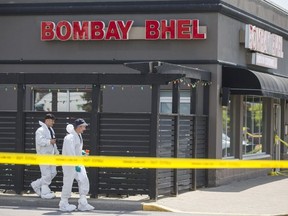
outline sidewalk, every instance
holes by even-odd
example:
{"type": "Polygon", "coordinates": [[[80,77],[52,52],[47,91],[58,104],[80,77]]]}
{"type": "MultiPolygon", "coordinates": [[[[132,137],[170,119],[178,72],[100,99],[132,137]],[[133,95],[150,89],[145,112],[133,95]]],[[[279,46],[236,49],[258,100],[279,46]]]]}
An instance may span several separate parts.
{"type": "MultiPolygon", "coordinates": [[[[162,198],[155,202],[150,201],[147,196],[132,196],[125,198],[111,198],[101,197],[98,199],[89,199],[89,202],[94,206],[96,210],[135,211],[143,210],[150,211],[167,211],[188,213],[192,215],[207,216],[217,215],[230,216],[280,216],[288,215],[288,177],[280,176],[267,176],[233,183],[226,185],[213,188],[206,188],[178,195],[177,197],[170,197],[162,198]]],[[[0,206],[30,206],[52,208],[58,208],[58,204],[60,200],[60,193],[56,193],[56,198],[52,200],[44,200],[33,194],[28,194],[20,195],[0,193],[0,206]]],[[[74,193],[70,203],[77,204],[77,194],[74,193]]]]}
{"type": "MultiPolygon", "coordinates": [[[[27,194],[19,195],[12,192],[11,194],[7,193],[0,193],[0,206],[21,206],[25,207],[46,208],[59,208],[58,204],[60,203],[61,192],[56,192],[56,198],[50,200],[42,199],[34,193],[32,194],[27,194]]],[[[149,196],[142,196],[133,196],[125,198],[120,198],[115,197],[109,198],[105,197],[101,197],[97,199],[89,198],[88,202],[95,207],[96,210],[125,211],[135,211],[142,210],[142,203],[149,200],[149,196]]],[[[72,197],[68,200],[70,204],[78,205],[78,201],[79,195],[75,193],[72,193],[72,197]]]]}
{"type": "Polygon", "coordinates": [[[175,198],[166,198],[160,199],[153,205],[158,206],[159,210],[162,208],[176,212],[182,212],[191,213],[191,215],[227,215],[236,216],[240,215],[245,216],[268,216],[288,215],[288,177],[280,176],[266,176],[253,179],[231,183],[232,184],[217,187],[201,189],[179,195],[175,198]]]}

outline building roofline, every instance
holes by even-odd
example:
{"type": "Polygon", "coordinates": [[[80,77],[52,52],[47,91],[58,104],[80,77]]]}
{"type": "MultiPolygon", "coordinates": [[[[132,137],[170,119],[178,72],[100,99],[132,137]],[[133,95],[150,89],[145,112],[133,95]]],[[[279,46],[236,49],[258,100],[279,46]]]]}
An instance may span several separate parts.
{"type": "Polygon", "coordinates": [[[279,11],[286,15],[288,15],[288,10],[275,3],[270,0],[262,0],[263,2],[267,4],[271,7],[274,8],[279,11]]]}
{"type": "Polygon", "coordinates": [[[248,24],[252,24],[288,39],[288,29],[279,26],[236,7],[222,0],[205,0],[207,1],[199,0],[192,1],[184,0],[180,0],[178,1],[165,1],[133,2],[129,1],[115,2],[91,2],[57,3],[12,3],[0,4],[0,16],[9,16],[41,15],[64,15],[103,14],[149,14],[156,13],[160,14],[171,13],[210,13],[214,12],[222,14],[248,24]]]}

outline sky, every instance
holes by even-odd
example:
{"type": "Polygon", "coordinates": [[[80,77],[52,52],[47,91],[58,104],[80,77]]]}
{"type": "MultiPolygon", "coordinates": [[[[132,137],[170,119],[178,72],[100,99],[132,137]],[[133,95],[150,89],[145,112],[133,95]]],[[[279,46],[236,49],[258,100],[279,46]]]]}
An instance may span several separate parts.
{"type": "Polygon", "coordinates": [[[288,11],[288,0],[269,0],[269,1],[274,3],[287,10],[285,11],[288,11]]]}

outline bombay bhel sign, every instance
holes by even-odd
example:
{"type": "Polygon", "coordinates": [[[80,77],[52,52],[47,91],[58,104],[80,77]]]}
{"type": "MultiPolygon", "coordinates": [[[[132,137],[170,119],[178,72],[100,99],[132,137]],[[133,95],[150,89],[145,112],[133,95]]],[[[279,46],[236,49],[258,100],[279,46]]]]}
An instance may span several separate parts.
{"type": "Polygon", "coordinates": [[[41,41],[51,41],[55,40],[66,41],[70,40],[81,41],[118,40],[190,40],[201,40],[206,39],[207,30],[205,26],[199,26],[199,19],[172,19],[170,20],[145,20],[145,27],[133,27],[134,20],[129,20],[125,21],[121,20],[111,20],[107,23],[101,20],[89,21],[72,21],[72,22],[63,20],[56,23],[52,21],[41,21],[41,41]]]}
{"type": "Polygon", "coordinates": [[[283,45],[283,37],[280,36],[250,24],[245,25],[245,48],[246,48],[252,51],[258,52],[272,56],[280,58],[284,58],[283,45]]]}

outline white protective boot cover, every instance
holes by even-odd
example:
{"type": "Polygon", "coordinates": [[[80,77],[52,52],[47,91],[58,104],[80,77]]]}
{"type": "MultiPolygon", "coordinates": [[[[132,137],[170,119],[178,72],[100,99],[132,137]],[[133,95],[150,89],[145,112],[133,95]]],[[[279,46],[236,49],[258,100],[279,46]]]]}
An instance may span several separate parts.
{"type": "Polygon", "coordinates": [[[31,184],[31,186],[35,193],[39,196],[41,196],[41,187],[37,185],[37,179],[35,182],[34,180],[31,184]]]}
{"type": "Polygon", "coordinates": [[[76,206],[68,203],[68,201],[65,201],[61,200],[59,204],[59,210],[65,212],[71,212],[75,210],[76,208],[76,206]]]}
{"type": "Polygon", "coordinates": [[[47,185],[42,185],[41,188],[41,198],[46,199],[51,199],[55,198],[55,196],[54,191],[53,193],[47,185]]]}
{"type": "Polygon", "coordinates": [[[79,200],[78,201],[78,210],[81,211],[87,211],[94,210],[95,208],[89,204],[88,204],[86,196],[82,195],[81,195],[79,200]]]}

